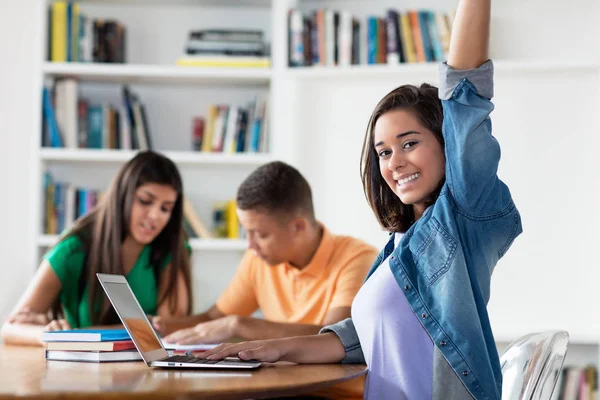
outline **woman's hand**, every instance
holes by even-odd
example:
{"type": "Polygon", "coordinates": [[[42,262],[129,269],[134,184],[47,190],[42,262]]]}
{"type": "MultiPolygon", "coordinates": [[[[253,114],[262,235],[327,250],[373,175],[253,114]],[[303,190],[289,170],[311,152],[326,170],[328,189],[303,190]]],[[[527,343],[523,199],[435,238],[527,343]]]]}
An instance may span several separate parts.
{"type": "Polygon", "coordinates": [[[46,326],[44,330],[47,331],[71,330],[72,328],[68,322],[64,319],[60,319],[56,320],[53,320],[49,323],[46,326]]]}
{"type": "Polygon", "coordinates": [[[264,362],[275,362],[285,360],[291,348],[294,348],[294,343],[288,338],[284,339],[278,339],[253,341],[238,343],[225,343],[203,353],[201,357],[213,360],[223,359],[227,357],[238,357],[243,360],[256,360],[264,362]]]}
{"type": "Polygon", "coordinates": [[[35,312],[30,310],[29,308],[23,308],[16,313],[9,315],[6,319],[6,323],[17,324],[45,325],[47,325],[50,321],[46,313],[35,312]]]}
{"type": "Polygon", "coordinates": [[[339,363],[345,356],[345,350],[338,336],[333,332],[323,334],[304,336],[291,337],[279,339],[253,341],[231,344],[223,344],[205,352],[200,356],[213,360],[223,359],[231,356],[238,357],[243,360],[256,360],[264,362],[268,362],[287,361],[297,363],[339,363]]]}

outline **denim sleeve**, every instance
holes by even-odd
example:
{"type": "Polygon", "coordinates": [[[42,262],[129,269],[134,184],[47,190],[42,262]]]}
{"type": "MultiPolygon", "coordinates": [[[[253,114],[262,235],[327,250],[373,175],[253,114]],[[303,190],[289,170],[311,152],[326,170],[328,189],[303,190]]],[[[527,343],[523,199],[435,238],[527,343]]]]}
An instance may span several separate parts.
{"type": "Polygon", "coordinates": [[[346,355],[344,359],[341,361],[342,363],[359,364],[364,364],[365,360],[357,334],[351,318],[349,318],[332,325],[325,326],[320,330],[319,334],[330,332],[335,333],[340,339],[344,347],[346,355]]]}
{"type": "Polygon", "coordinates": [[[507,187],[497,178],[497,171],[500,158],[500,146],[493,136],[490,115],[494,108],[490,99],[493,97],[493,62],[489,60],[477,68],[466,70],[455,70],[443,62],[441,69],[439,96],[442,101],[444,115],[443,132],[445,143],[446,167],[446,183],[458,207],[465,213],[474,217],[481,217],[498,212],[510,205],[511,199],[507,187]]]}

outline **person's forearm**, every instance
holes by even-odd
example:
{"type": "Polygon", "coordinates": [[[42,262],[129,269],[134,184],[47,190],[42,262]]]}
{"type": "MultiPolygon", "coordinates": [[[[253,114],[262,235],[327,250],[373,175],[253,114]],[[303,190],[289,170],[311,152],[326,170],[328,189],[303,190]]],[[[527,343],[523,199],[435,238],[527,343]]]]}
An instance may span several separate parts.
{"type": "Polygon", "coordinates": [[[309,324],[278,323],[250,317],[238,317],[235,322],[234,331],[235,336],[248,340],[258,340],[282,338],[297,336],[313,335],[318,333],[322,326],[309,324]]]}
{"type": "Polygon", "coordinates": [[[40,346],[42,345],[41,336],[45,329],[45,325],[15,324],[5,323],[2,327],[0,334],[3,342],[7,344],[24,345],[33,345],[40,346]]]}
{"type": "Polygon", "coordinates": [[[344,359],[346,354],[342,343],[338,336],[332,332],[327,333],[307,336],[281,339],[283,341],[289,341],[289,350],[281,360],[288,361],[298,363],[338,363],[344,359]]]}
{"type": "Polygon", "coordinates": [[[452,28],[450,45],[448,59],[447,61],[448,65],[456,69],[469,69],[476,68],[489,59],[488,49],[489,45],[490,18],[491,8],[491,0],[460,0],[456,13],[452,28]]]}

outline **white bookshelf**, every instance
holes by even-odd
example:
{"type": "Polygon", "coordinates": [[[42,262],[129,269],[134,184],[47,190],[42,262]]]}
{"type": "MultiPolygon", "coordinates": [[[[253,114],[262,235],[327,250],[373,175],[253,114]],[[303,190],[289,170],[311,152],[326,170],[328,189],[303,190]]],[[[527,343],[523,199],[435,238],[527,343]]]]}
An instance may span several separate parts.
{"type": "MultiPolygon", "coordinates": [[[[212,225],[212,204],[234,198],[238,184],[255,168],[274,159],[283,159],[293,151],[293,143],[277,135],[279,124],[286,119],[284,114],[276,115],[272,105],[285,103],[281,72],[285,66],[277,56],[273,54],[271,68],[198,68],[176,66],[175,61],[181,54],[189,29],[245,27],[262,30],[273,52],[282,54],[285,37],[272,33],[284,29],[286,6],[269,0],[176,0],[168,3],[151,0],[91,0],[79,1],[81,12],[93,18],[115,18],[126,26],[126,63],[55,63],[46,61],[47,7],[53,1],[41,0],[37,10],[41,27],[37,48],[40,56],[37,79],[38,87],[64,77],[77,78],[80,97],[103,103],[119,104],[121,85],[127,84],[136,92],[147,107],[151,137],[155,150],[164,154],[178,165],[184,182],[184,191],[205,224],[212,225]],[[206,115],[209,104],[230,104],[240,106],[265,93],[269,93],[268,126],[268,153],[206,153],[191,150],[191,122],[193,116],[206,115]],[[157,25],[161,32],[158,36],[157,25]]],[[[77,186],[101,190],[105,188],[120,166],[135,155],[137,150],[86,149],[72,148],[40,148],[41,96],[36,92],[34,117],[38,122],[32,134],[32,154],[34,167],[31,171],[33,196],[32,218],[39,222],[43,216],[43,173],[48,170],[59,181],[72,183],[77,186]]],[[[188,241],[193,251],[192,279],[195,290],[195,310],[200,311],[212,304],[231,278],[247,245],[246,239],[203,239],[193,238],[188,241]]],[[[33,246],[38,257],[58,240],[58,235],[45,235],[40,223],[36,221],[33,246]]]]}

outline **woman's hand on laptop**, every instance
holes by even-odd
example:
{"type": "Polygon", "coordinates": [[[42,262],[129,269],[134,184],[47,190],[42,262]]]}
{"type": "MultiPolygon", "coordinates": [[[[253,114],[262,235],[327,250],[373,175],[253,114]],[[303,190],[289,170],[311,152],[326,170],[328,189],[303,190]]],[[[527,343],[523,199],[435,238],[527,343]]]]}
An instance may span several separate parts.
{"type": "Polygon", "coordinates": [[[278,339],[251,341],[239,343],[224,343],[210,350],[203,352],[199,357],[215,360],[223,359],[227,357],[238,357],[243,360],[256,360],[264,362],[275,362],[284,360],[290,348],[294,346],[289,339],[278,339]]]}
{"type": "Polygon", "coordinates": [[[238,357],[243,360],[255,360],[265,362],[287,361],[297,363],[339,363],[345,356],[345,350],[340,339],[335,333],[330,332],[322,334],[266,340],[253,341],[238,343],[225,343],[203,353],[201,357],[213,360],[223,359],[227,357],[238,357]]]}

